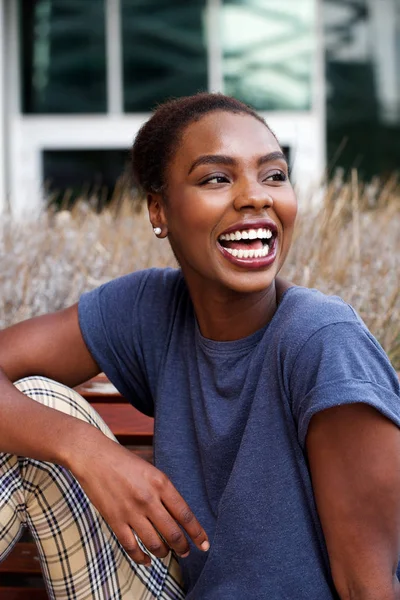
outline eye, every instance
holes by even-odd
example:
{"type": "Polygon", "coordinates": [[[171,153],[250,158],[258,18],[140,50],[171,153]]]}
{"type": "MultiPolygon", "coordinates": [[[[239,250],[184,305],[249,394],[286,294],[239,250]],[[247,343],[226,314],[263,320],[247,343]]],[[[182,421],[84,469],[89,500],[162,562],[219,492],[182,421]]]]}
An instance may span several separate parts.
{"type": "Polygon", "coordinates": [[[213,175],[200,182],[200,185],[213,184],[229,183],[229,180],[227,176],[219,174],[215,175],[213,175]]]}
{"type": "Polygon", "coordinates": [[[287,181],[288,177],[287,176],[283,171],[278,170],[274,172],[269,174],[263,181],[267,181],[282,182],[287,181]]]}

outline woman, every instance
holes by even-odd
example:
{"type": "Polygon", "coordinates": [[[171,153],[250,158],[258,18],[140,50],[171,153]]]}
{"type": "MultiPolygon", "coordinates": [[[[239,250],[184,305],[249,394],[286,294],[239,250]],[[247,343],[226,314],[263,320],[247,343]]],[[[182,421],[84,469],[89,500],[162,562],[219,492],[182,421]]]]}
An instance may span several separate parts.
{"type": "Polygon", "coordinates": [[[293,285],[277,277],[290,247],[297,206],[282,148],[262,118],[245,105],[223,95],[201,94],[162,105],[138,134],[133,149],[133,175],[146,196],[155,236],[168,238],[181,269],[138,271],[82,296],[78,306],[11,327],[0,336],[1,394],[0,438],[2,486],[0,553],[4,556],[16,541],[22,523],[28,523],[37,539],[52,598],[182,598],[212,600],[249,598],[327,600],[332,598],[374,600],[400,598],[397,570],[400,539],[400,424],[399,382],[386,356],[352,308],[339,299],[293,285]],[[155,413],[155,468],[116,444],[96,416],[75,393],[45,377],[73,387],[103,370],[133,405],[148,414],[155,413]],[[34,374],[43,376],[12,385],[11,381],[34,374]],[[180,584],[175,554],[184,576],[180,584]]]}

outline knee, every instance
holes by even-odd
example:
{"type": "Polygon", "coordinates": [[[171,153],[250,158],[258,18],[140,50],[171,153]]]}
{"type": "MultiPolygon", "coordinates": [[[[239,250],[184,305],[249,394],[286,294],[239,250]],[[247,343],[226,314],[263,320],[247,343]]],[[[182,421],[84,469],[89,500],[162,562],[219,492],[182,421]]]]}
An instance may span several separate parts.
{"type": "Polygon", "coordinates": [[[74,390],[65,385],[42,376],[31,376],[20,380],[14,383],[15,387],[20,391],[34,400],[48,407],[59,411],[84,421],[98,428],[109,437],[115,439],[111,432],[100,416],[87,401],[74,390]]]}

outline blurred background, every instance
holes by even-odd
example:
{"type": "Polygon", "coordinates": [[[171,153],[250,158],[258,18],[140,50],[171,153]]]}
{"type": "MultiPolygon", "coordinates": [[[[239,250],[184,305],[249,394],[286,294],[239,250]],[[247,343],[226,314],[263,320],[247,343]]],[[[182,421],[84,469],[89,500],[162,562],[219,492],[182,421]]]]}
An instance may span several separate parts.
{"type": "Polygon", "coordinates": [[[306,192],[319,185],[325,172],[341,168],[345,174],[355,167],[363,181],[376,176],[388,176],[397,169],[400,155],[400,0],[0,0],[0,207],[14,211],[39,210],[44,201],[59,199],[63,194],[96,193],[107,201],[127,163],[128,151],[137,130],[157,104],[166,99],[205,90],[226,92],[252,105],[266,117],[288,154],[296,187],[306,192]]]}

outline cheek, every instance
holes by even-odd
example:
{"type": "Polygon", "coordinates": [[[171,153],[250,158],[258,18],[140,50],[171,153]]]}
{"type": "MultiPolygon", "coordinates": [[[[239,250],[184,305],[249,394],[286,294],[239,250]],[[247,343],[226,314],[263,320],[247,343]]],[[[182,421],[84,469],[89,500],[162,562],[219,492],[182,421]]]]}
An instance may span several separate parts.
{"type": "Polygon", "coordinates": [[[169,241],[174,252],[181,264],[187,260],[197,260],[201,257],[205,256],[205,235],[210,231],[210,211],[200,200],[195,194],[183,194],[171,196],[167,214],[167,222],[169,233],[169,241]]]}
{"type": "Polygon", "coordinates": [[[279,210],[277,207],[277,213],[285,234],[286,233],[291,233],[292,228],[293,229],[297,214],[297,209],[298,207],[296,198],[293,194],[291,197],[283,199],[279,204],[279,210]]]}
{"type": "Polygon", "coordinates": [[[203,194],[199,191],[193,189],[184,194],[176,195],[171,199],[170,206],[168,213],[168,220],[171,226],[170,229],[176,236],[182,234],[185,236],[195,237],[200,234],[211,231],[219,220],[223,209],[221,198],[216,198],[211,195],[203,194]]]}

